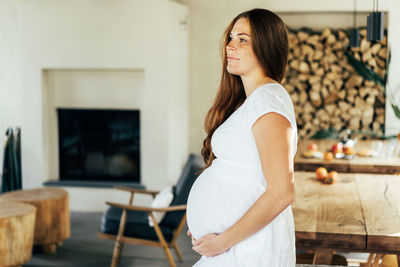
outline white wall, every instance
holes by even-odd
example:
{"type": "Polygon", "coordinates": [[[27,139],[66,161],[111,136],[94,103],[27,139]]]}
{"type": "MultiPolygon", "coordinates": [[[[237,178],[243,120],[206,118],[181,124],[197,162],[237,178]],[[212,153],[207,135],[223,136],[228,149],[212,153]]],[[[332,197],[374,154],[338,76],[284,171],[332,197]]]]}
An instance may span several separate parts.
{"type": "MultiPolygon", "coordinates": [[[[105,70],[142,70],[144,77],[144,92],[142,100],[147,106],[142,110],[141,131],[141,159],[142,181],[148,188],[160,189],[167,184],[175,183],[188,156],[188,125],[187,47],[187,29],[182,23],[187,16],[188,9],[183,5],[173,1],[163,0],[72,0],[64,1],[42,0],[29,0],[9,1],[1,0],[0,11],[5,6],[5,23],[7,28],[1,29],[1,34],[5,33],[8,39],[0,53],[12,53],[5,58],[13,70],[6,70],[0,80],[7,82],[7,87],[1,90],[3,102],[8,102],[5,106],[4,111],[15,115],[0,116],[8,118],[4,125],[11,123],[22,127],[22,166],[24,188],[40,187],[44,181],[54,178],[54,173],[48,165],[55,161],[45,153],[53,144],[49,144],[48,137],[43,131],[46,127],[45,103],[46,97],[42,94],[48,84],[48,72],[53,79],[55,70],[105,70]]],[[[104,209],[104,195],[109,194],[107,189],[68,188],[71,195],[71,210],[104,209]]],[[[1,63],[4,68],[9,68],[8,64],[1,63]]],[[[131,101],[134,109],[135,102],[131,101]]],[[[116,198],[121,194],[117,193],[116,198]]]]}
{"type": "MultiPolygon", "coordinates": [[[[396,0],[390,0],[390,7],[389,21],[388,38],[389,46],[391,49],[391,62],[389,70],[388,83],[389,83],[388,88],[392,93],[395,99],[395,104],[400,107],[400,43],[400,32],[399,28],[400,22],[400,1],[396,0]]],[[[386,103],[385,132],[390,135],[395,135],[400,133],[400,118],[395,117],[393,110],[391,106],[391,102],[388,100],[386,103]]]]}
{"type": "MultiPolygon", "coordinates": [[[[18,49],[18,36],[17,32],[18,26],[18,9],[17,2],[13,0],[0,0],[0,143],[2,147],[5,136],[6,127],[18,126],[17,121],[21,120],[21,101],[22,95],[18,87],[19,82],[18,75],[18,69],[19,65],[17,59],[19,54],[18,49]]],[[[3,160],[3,156],[2,149],[0,149],[0,173],[2,172],[3,160]]]]}
{"type": "MultiPolygon", "coordinates": [[[[202,147],[202,143],[206,135],[203,126],[205,116],[213,101],[219,84],[221,69],[219,46],[223,32],[231,20],[240,13],[246,10],[258,7],[268,9],[278,13],[288,26],[294,28],[305,26],[320,30],[325,27],[338,27],[348,28],[353,25],[353,1],[343,0],[329,0],[325,1],[315,0],[307,0],[303,1],[291,0],[276,1],[270,0],[250,0],[246,1],[236,0],[221,0],[217,1],[209,0],[198,1],[194,0],[187,0],[190,11],[190,122],[190,152],[199,154],[202,147]]],[[[391,25],[389,29],[389,37],[392,32],[399,32],[394,27],[400,24],[399,7],[399,0],[381,1],[379,3],[379,10],[395,14],[391,17],[391,25]]],[[[372,7],[372,1],[366,0],[358,0],[357,4],[359,13],[357,21],[358,26],[366,26],[366,16],[372,7]]],[[[393,42],[392,49],[400,52],[400,40],[393,42]]],[[[399,57],[392,51],[393,61],[400,62],[399,57]]],[[[388,127],[394,124],[394,120],[390,119],[386,122],[388,127]]],[[[399,67],[396,67],[398,73],[399,67]]]]}

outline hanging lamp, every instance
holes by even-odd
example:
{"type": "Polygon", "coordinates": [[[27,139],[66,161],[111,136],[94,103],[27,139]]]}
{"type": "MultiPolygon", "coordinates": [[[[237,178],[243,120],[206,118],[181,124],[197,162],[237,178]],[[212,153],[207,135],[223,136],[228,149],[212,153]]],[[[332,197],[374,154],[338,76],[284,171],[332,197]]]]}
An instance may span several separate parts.
{"type": "Polygon", "coordinates": [[[357,28],[356,21],[357,14],[356,1],[358,0],[354,0],[354,6],[353,23],[353,27],[350,31],[350,47],[359,47],[360,45],[359,29],[357,28]]]}
{"type": "Polygon", "coordinates": [[[378,42],[382,40],[383,38],[384,28],[384,16],[383,12],[379,12],[378,9],[378,0],[373,0],[373,10],[367,17],[367,41],[372,42],[378,42]]]}

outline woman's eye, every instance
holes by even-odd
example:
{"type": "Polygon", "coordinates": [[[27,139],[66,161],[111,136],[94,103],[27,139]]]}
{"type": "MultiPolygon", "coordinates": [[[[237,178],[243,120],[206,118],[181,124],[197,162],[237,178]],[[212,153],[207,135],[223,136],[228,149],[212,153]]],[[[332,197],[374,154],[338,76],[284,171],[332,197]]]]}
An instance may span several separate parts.
{"type": "Polygon", "coordinates": [[[242,38],[240,38],[240,42],[243,43],[243,42],[247,42],[247,40],[242,38]]]}

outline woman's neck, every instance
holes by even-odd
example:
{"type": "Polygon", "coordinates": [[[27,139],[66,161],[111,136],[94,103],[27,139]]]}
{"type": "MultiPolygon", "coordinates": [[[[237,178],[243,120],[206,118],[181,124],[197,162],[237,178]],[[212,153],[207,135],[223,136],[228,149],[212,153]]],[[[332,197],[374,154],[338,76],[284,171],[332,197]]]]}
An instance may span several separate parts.
{"type": "Polygon", "coordinates": [[[254,75],[249,75],[241,76],[242,81],[245,91],[246,97],[248,97],[255,89],[264,84],[271,83],[276,83],[278,82],[262,74],[252,74],[254,75]]]}

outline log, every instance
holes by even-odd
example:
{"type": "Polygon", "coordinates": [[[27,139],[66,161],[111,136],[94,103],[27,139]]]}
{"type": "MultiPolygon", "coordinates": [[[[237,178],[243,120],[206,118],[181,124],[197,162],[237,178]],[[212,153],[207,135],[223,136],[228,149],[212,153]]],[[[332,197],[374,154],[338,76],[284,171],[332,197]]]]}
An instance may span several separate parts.
{"type": "Polygon", "coordinates": [[[328,87],[322,87],[321,91],[322,99],[324,99],[324,102],[326,102],[326,100],[330,94],[328,89],[326,88],[328,87]]]}
{"type": "Polygon", "coordinates": [[[295,91],[295,87],[293,85],[289,84],[288,83],[285,87],[289,93],[291,93],[295,91]]]}
{"type": "Polygon", "coordinates": [[[354,53],[354,58],[360,61],[361,61],[361,57],[359,53],[354,53]]]}
{"type": "Polygon", "coordinates": [[[360,51],[363,53],[370,47],[370,43],[368,42],[366,38],[363,38],[360,43],[360,51]]]}
{"type": "Polygon", "coordinates": [[[331,34],[327,37],[326,42],[329,46],[330,45],[334,44],[336,41],[336,37],[332,34],[331,34]]]}
{"type": "Polygon", "coordinates": [[[338,91],[342,88],[343,84],[343,79],[338,79],[334,80],[334,83],[337,91],[338,91]]]}
{"type": "Polygon", "coordinates": [[[382,48],[378,53],[379,57],[383,58],[381,59],[386,59],[387,55],[387,48],[382,48]]]}
{"type": "Polygon", "coordinates": [[[290,95],[292,101],[295,105],[298,104],[299,100],[299,94],[296,92],[295,92],[291,94],[290,95]]]}
{"type": "Polygon", "coordinates": [[[311,90],[310,93],[310,99],[314,106],[317,107],[321,106],[322,102],[321,97],[319,91],[313,90],[311,90]]]}
{"type": "MultiPolygon", "coordinates": [[[[344,55],[344,52],[342,51],[336,51],[336,54],[339,59],[342,59],[344,55]]],[[[343,46],[343,48],[346,48],[348,45],[348,43],[344,43],[343,46]]]]}
{"type": "MultiPolygon", "coordinates": [[[[384,124],[384,114],[378,115],[377,109],[386,103],[382,93],[373,82],[363,79],[348,62],[344,54],[349,44],[349,37],[345,31],[341,30],[333,31],[326,27],[320,34],[307,31],[290,32],[288,36],[290,48],[287,75],[288,79],[284,80],[284,85],[289,93],[295,106],[296,116],[300,138],[315,132],[319,129],[331,127],[340,130],[349,126],[354,128],[358,125],[358,130],[367,127],[371,129],[381,129],[384,124]],[[306,112],[304,107],[308,104],[314,110],[306,112]],[[373,114],[371,122],[371,110],[373,110],[373,114]],[[365,110],[369,111],[362,115],[365,110]]],[[[352,53],[355,58],[366,63],[374,71],[384,77],[386,70],[387,44],[383,41],[373,44],[366,41],[366,29],[360,29],[361,45],[359,49],[354,49],[352,53]]],[[[387,41],[386,35],[383,39],[387,41]]]]}
{"type": "Polygon", "coordinates": [[[55,252],[56,244],[70,237],[70,223],[69,200],[67,191],[57,188],[39,188],[41,189],[20,190],[6,193],[0,196],[1,200],[15,201],[22,202],[34,205],[36,208],[37,212],[34,235],[34,245],[39,245],[43,252],[55,252]]]}
{"type": "Polygon", "coordinates": [[[375,97],[371,95],[372,96],[368,96],[366,100],[366,104],[371,107],[373,107],[375,103],[375,97]]]}
{"type": "Polygon", "coordinates": [[[288,37],[289,45],[292,49],[294,47],[298,44],[298,40],[296,35],[292,33],[289,33],[288,37]]]}
{"type": "Polygon", "coordinates": [[[381,48],[381,44],[379,43],[374,44],[371,48],[371,51],[373,55],[375,55],[379,52],[381,48]]]}
{"type": "Polygon", "coordinates": [[[301,51],[299,47],[297,46],[296,45],[293,49],[293,56],[296,58],[300,58],[301,54],[301,51]]]}
{"type": "Polygon", "coordinates": [[[359,32],[361,37],[364,39],[366,38],[367,31],[365,27],[363,30],[362,28],[359,32]]]}
{"type": "Polygon", "coordinates": [[[323,55],[323,51],[321,50],[316,50],[313,56],[313,60],[318,60],[322,59],[323,55]]]}
{"type": "Polygon", "coordinates": [[[338,36],[339,38],[337,39],[342,40],[348,38],[346,33],[340,30],[338,32],[338,36]]]}
{"type": "Polygon", "coordinates": [[[304,61],[300,63],[299,67],[299,71],[302,73],[309,73],[310,71],[309,65],[305,62],[304,61]]]}
{"type": "Polygon", "coordinates": [[[323,67],[319,68],[315,71],[315,75],[319,76],[323,76],[325,72],[323,68],[321,68],[323,67]]]}
{"type": "Polygon", "coordinates": [[[336,105],[331,103],[332,104],[328,104],[324,106],[324,108],[329,117],[331,117],[332,116],[335,109],[336,109],[336,105]]]}
{"type": "Polygon", "coordinates": [[[360,118],[354,117],[350,119],[349,123],[348,128],[352,130],[358,130],[360,127],[360,118]]]}
{"type": "Polygon", "coordinates": [[[317,35],[315,34],[313,35],[308,38],[307,38],[306,42],[314,47],[314,48],[317,47],[320,41],[320,37],[317,35]]]}
{"type": "Polygon", "coordinates": [[[315,85],[319,85],[321,82],[321,77],[319,76],[311,76],[309,80],[309,83],[312,85],[317,84],[315,85]]]}
{"type": "Polygon", "coordinates": [[[363,53],[362,57],[362,61],[364,62],[368,62],[372,57],[372,53],[370,49],[369,49],[364,53],[363,53]]]}
{"type": "Polygon", "coordinates": [[[323,39],[327,39],[328,37],[332,35],[331,29],[327,27],[325,28],[324,28],[321,34],[321,38],[323,39]]]}
{"type": "Polygon", "coordinates": [[[315,112],[315,108],[309,103],[311,102],[307,102],[304,106],[304,112],[307,113],[313,113],[315,112]]]}
{"type": "Polygon", "coordinates": [[[0,201],[0,266],[16,266],[21,265],[27,262],[31,259],[34,234],[34,227],[35,223],[36,209],[34,206],[27,204],[9,201],[0,201]]]}
{"type": "Polygon", "coordinates": [[[308,33],[307,33],[303,31],[299,31],[297,34],[297,37],[300,42],[304,42],[308,37],[309,36],[308,33]]]}
{"type": "Polygon", "coordinates": [[[374,121],[373,123],[373,127],[372,128],[374,132],[375,130],[375,132],[380,129],[380,125],[381,125],[378,121],[374,121]]]}
{"type": "Polygon", "coordinates": [[[329,81],[333,81],[339,79],[341,79],[342,78],[340,74],[333,72],[328,72],[325,77],[325,78],[331,80],[329,81]]]}
{"type": "Polygon", "coordinates": [[[309,56],[307,57],[311,58],[312,54],[313,56],[314,50],[311,46],[304,44],[302,44],[301,47],[302,55],[305,56],[309,56]]]}
{"type": "Polygon", "coordinates": [[[310,126],[310,122],[313,118],[313,116],[311,114],[307,113],[303,115],[303,119],[305,122],[305,126],[306,130],[308,128],[313,128],[310,126]]]}
{"type": "Polygon", "coordinates": [[[356,86],[360,87],[363,81],[363,78],[357,74],[352,75],[350,78],[349,78],[345,84],[345,87],[348,88],[354,88],[356,86]]]}
{"type": "Polygon", "coordinates": [[[382,59],[379,57],[375,57],[376,62],[379,68],[385,68],[386,66],[386,61],[382,59]]]}
{"type": "Polygon", "coordinates": [[[346,95],[346,91],[343,90],[338,93],[337,94],[338,98],[343,99],[341,100],[345,99],[346,95]]]}
{"type": "Polygon", "coordinates": [[[307,102],[308,96],[306,92],[305,91],[301,91],[300,93],[300,97],[299,98],[300,104],[305,104],[307,102]]]}
{"type": "Polygon", "coordinates": [[[342,70],[343,69],[339,66],[337,65],[333,65],[332,64],[331,69],[332,72],[340,74],[342,70]]]}
{"type": "Polygon", "coordinates": [[[310,76],[309,74],[302,73],[298,75],[299,80],[303,82],[304,82],[308,81],[310,76]]]}
{"type": "Polygon", "coordinates": [[[293,59],[295,60],[291,60],[289,63],[289,66],[295,70],[299,70],[299,61],[297,59],[293,59]]]}
{"type": "Polygon", "coordinates": [[[310,65],[311,70],[314,72],[319,68],[319,63],[317,62],[311,62],[310,65]]]}

